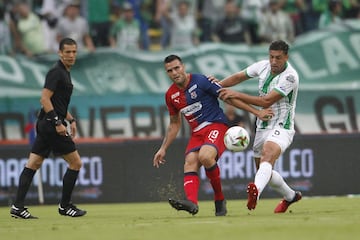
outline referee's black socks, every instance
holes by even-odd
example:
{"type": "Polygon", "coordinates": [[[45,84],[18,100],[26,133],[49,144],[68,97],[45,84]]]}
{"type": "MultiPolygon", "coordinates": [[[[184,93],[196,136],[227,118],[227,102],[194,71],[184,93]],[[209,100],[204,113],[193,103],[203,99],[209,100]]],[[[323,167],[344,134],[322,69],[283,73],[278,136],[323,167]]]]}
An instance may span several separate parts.
{"type": "Polygon", "coordinates": [[[78,177],[79,171],[77,170],[73,170],[68,168],[63,178],[63,183],[62,198],[60,203],[61,207],[66,207],[71,201],[71,197],[76,181],[78,177]]]}
{"type": "Polygon", "coordinates": [[[20,208],[24,208],[24,204],[25,198],[30,186],[33,179],[33,177],[36,172],[37,171],[26,167],[25,167],[22,172],[19,178],[19,184],[18,186],[16,198],[14,203],[15,207],[20,208]]]}

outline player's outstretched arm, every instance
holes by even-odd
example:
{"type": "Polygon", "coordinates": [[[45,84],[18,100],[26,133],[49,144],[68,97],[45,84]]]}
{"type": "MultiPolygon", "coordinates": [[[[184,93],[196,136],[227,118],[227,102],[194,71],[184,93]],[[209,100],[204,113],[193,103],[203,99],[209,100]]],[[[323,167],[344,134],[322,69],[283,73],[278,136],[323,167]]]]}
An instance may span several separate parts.
{"type": "Polygon", "coordinates": [[[166,154],[167,149],[175,139],[180,129],[181,125],[181,117],[179,112],[177,115],[171,115],[170,118],[170,123],[167,129],[165,136],[161,145],[159,149],[155,154],[153,160],[153,166],[159,168],[160,164],[165,164],[166,160],[164,158],[166,154]]]}
{"type": "Polygon", "coordinates": [[[225,101],[228,103],[238,108],[249,112],[255,115],[255,116],[263,121],[267,121],[273,117],[273,112],[271,108],[262,109],[258,109],[238,99],[229,99],[225,101]]]}
{"type": "Polygon", "coordinates": [[[223,88],[218,90],[219,94],[219,98],[223,100],[224,101],[230,99],[237,99],[249,104],[265,108],[268,108],[276,102],[280,100],[283,96],[279,93],[277,91],[273,90],[271,92],[264,96],[254,96],[244,93],[235,91],[231,89],[225,88],[223,88]]]}
{"type": "Polygon", "coordinates": [[[217,79],[216,77],[211,75],[210,75],[206,77],[210,80],[209,81],[218,83],[220,86],[225,87],[230,87],[240,83],[250,78],[246,75],[245,71],[241,71],[233,74],[221,80],[217,79]]]}
{"type": "Polygon", "coordinates": [[[234,86],[250,78],[246,75],[245,71],[241,71],[236,73],[235,73],[225,78],[218,83],[223,87],[229,87],[234,86]]]}

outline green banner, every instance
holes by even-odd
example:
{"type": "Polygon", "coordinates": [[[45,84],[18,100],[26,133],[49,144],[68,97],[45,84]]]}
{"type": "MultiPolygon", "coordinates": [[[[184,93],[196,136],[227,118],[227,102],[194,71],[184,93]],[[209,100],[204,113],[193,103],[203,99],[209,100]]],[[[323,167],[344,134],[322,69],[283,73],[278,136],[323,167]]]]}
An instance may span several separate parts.
{"type": "MultiPolygon", "coordinates": [[[[84,120],[83,136],[135,136],[134,126],[150,125],[152,127],[144,132],[146,136],[159,136],[163,131],[163,126],[166,120],[145,122],[137,119],[147,118],[156,119],[164,115],[164,94],[171,83],[163,68],[163,59],[170,54],[177,54],[183,58],[188,72],[201,73],[208,75],[213,75],[220,79],[243,69],[254,62],[268,57],[268,45],[250,47],[245,45],[230,45],[210,43],[195,48],[180,52],[163,51],[157,52],[122,52],[107,48],[99,49],[94,53],[88,54],[80,54],[71,74],[75,87],[71,105],[78,118],[84,120]],[[112,131],[108,134],[106,129],[120,123],[127,127],[120,131],[112,131]]],[[[297,39],[290,49],[290,61],[300,74],[300,89],[297,107],[297,115],[302,124],[298,127],[301,132],[325,132],[332,128],[336,131],[357,131],[359,123],[358,118],[360,110],[360,31],[324,31],[312,32],[297,39]],[[325,119],[323,115],[330,116],[325,119]]],[[[25,123],[29,111],[40,107],[39,99],[46,73],[58,58],[57,55],[44,56],[40,59],[35,60],[21,56],[11,57],[0,54],[0,125],[8,120],[9,113],[16,116],[10,120],[23,116],[25,123]]],[[[234,88],[238,90],[256,94],[258,84],[256,79],[244,82],[234,88]]],[[[14,138],[20,138],[25,134],[15,134],[14,138]]]]}
{"type": "MultiPolygon", "coordinates": [[[[72,71],[76,90],[74,94],[79,96],[121,94],[163,94],[169,86],[169,81],[164,71],[162,62],[165,56],[173,52],[159,52],[155,53],[143,52],[130,52],[125,53],[117,52],[112,49],[99,49],[96,53],[80,55],[72,71]]],[[[300,90],[318,91],[331,89],[336,90],[349,90],[360,89],[360,32],[316,32],[300,38],[291,48],[290,55],[290,61],[299,72],[301,84],[300,90]]],[[[204,44],[199,47],[182,52],[174,52],[183,58],[187,66],[187,71],[198,72],[223,78],[244,68],[248,65],[260,59],[267,58],[267,46],[250,47],[242,45],[204,44]]],[[[1,98],[13,98],[38,96],[39,90],[42,86],[46,72],[56,59],[56,56],[46,56],[42,60],[34,61],[21,56],[14,58],[2,55],[0,59],[0,82],[1,86],[0,93],[1,98]]],[[[242,89],[256,91],[257,82],[253,81],[246,84],[242,89]]]]}

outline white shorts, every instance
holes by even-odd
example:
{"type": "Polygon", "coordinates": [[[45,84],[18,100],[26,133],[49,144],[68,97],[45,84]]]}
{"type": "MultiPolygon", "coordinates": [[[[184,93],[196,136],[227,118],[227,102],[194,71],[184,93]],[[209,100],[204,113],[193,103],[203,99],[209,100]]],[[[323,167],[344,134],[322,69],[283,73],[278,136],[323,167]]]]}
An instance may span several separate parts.
{"type": "Polygon", "coordinates": [[[275,128],[273,129],[257,130],[256,133],[253,146],[254,156],[256,158],[260,158],[261,156],[263,146],[266,141],[270,141],[275,143],[278,144],[281,149],[281,154],[289,147],[293,140],[293,139],[295,132],[294,130],[289,130],[281,128],[275,128]]]}

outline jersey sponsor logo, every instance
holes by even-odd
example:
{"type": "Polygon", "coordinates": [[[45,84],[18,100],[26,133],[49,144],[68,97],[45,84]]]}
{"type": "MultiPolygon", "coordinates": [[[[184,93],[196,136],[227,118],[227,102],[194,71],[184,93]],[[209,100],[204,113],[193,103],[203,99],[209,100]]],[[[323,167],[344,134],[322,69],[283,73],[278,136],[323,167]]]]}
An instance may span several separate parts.
{"type": "Polygon", "coordinates": [[[288,75],[286,78],[286,80],[292,83],[296,82],[295,81],[295,77],[292,75],[288,75]]]}
{"type": "Polygon", "coordinates": [[[196,102],[192,104],[187,106],[182,109],[181,110],[181,111],[185,116],[189,116],[201,110],[202,109],[202,105],[201,102],[196,102]]]}
{"type": "Polygon", "coordinates": [[[171,95],[171,99],[173,99],[179,96],[180,96],[180,92],[177,92],[171,95]]]}
{"type": "Polygon", "coordinates": [[[282,90],[284,93],[286,91],[286,87],[284,86],[281,86],[279,87],[281,91],[282,90]]]}
{"type": "Polygon", "coordinates": [[[193,86],[188,89],[189,94],[190,93],[196,89],[197,88],[197,84],[194,84],[193,86]]]}

